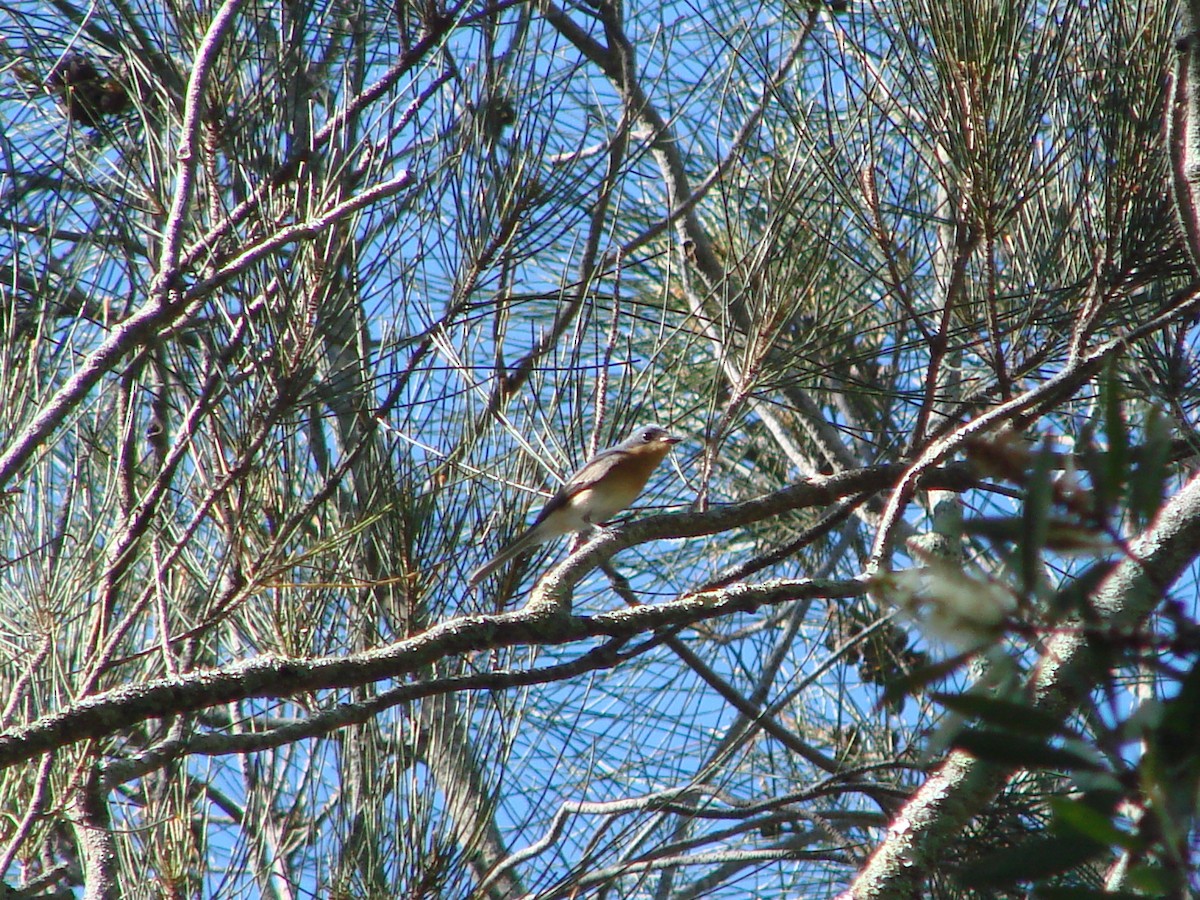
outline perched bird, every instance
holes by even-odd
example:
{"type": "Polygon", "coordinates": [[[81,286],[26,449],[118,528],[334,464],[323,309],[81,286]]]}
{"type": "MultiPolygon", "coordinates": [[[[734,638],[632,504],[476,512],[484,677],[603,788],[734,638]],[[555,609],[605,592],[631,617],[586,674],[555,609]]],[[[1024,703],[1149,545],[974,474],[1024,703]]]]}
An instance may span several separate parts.
{"type": "Polygon", "coordinates": [[[473,586],[523,551],[563,535],[581,531],[599,525],[630,505],[644,488],[650,476],[675,443],[683,440],[661,427],[652,425],[639,428],[623,442],[600,452],[569,478],[539,513],[532,526],[490,560],[472,573],[469,584],[473,586]]]}
{"type": "MultiPolygon", "coordinates": [[[[45,88],[57,98],[68,118],[87,126],[100,127],[104,116],[119,115],[130,107],[131,99],[126,87],[116,78],[104,76],[87,56],[75,53],[68,53],[63,56],[50,72],[45,81],[45,88]]],[[[119,70],[125,67],[118,61],[112,67],[119,70]]]]}

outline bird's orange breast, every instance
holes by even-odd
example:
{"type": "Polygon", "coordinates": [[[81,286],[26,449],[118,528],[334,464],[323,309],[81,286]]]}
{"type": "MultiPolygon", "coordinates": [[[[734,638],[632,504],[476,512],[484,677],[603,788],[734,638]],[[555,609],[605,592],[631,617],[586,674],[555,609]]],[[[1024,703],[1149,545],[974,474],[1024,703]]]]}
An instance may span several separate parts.
{"type": "Polygon", "coordinates": [[[593,484],[571,498],[570,504],[589,524],[600,524],[631,505],[644,488],[650,476],[669,450],[667,446],[646,448],[628,452],[611,470],[593,484]]]}

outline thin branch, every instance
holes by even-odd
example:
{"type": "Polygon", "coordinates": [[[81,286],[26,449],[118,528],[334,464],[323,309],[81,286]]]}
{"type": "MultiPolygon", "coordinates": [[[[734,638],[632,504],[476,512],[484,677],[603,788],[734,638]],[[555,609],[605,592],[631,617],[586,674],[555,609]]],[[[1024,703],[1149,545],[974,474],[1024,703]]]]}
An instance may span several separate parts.
{"type": "Polygon", "coordinates": [[[20,848],[35,821],[41,817],[47,800],[47,790],[55,758],[53,753],[47,753],[42,759],[34,779],[33,790],[25,812],[0,855],[0,873],[7,873],[20,848]]]}
{"type": "Polygon", "coordinates": [[[150,289],[151,304],[156,307],[166,306],[168,293],[174,285],[177,276],[181,242],[198,163],[198,152],[195,146],[202,116],[207,112],[204,98],[209,74],[236,14],[246,0],[226,0],[214,17],[199,47],[196,60],[192,67],[185,95],[185,104],[181,131],[182,137],[177,153],[178,163],[175,194],[164,228],[164,240],[156,275],[150,289]]]}
{"type": "Polygon", "coordinates": [[[882,571],[892,539],[892,534],[902,520],[903,513],[922,475],[957,451],[967,439],[1010,421],[1017,421],[1069,396],[1100,370],[1108,360],[1122,352],[1137,339],[1200,309],[1200,291],[1193,286],[1165,311],[1127,334],[1104,342],[1086,354],[1073,359],[1060,371],[1033,388],[979,416],[931,444],[913,464],[896,485],[882,517],[868,566],[868,573],[882,571]]]}

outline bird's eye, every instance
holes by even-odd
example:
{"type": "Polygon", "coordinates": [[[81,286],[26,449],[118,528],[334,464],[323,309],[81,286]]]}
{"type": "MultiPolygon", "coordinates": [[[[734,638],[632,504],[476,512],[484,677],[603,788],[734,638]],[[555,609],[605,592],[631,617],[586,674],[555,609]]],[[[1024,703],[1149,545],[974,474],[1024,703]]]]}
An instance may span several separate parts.
{"type": "Polygon", "coordinates": [[[642,438],[643,442],[648,443],[652,442],[654,440],[656,433],[655,429],[646,429],[642,434],[642,438]]]}

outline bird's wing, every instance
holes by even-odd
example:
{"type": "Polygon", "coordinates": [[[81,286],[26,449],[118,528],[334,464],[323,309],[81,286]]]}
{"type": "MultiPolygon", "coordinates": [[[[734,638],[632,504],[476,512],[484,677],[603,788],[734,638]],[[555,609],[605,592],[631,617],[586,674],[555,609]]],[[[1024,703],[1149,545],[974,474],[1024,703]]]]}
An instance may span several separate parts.
{"type": "Polygon", "coordinates": [[[608,474],[625,453],[623,448],[614,447],[603,451],[595,456],[573,475],[568,480],[542,508],[531,525],[520,535],[494,557],[472,573],[469,583],[473,585],[525,550],[549,539],[541,527],[550,515],[566,506],[573,497],[594,485],[608,474]]]}
{"type": "Polygon", "coordinates": [[[627,451],[620,447],[612,447],[599,453],[573,474],[540,511],[531,527],[535,527],[546,519],[549,515],[565,506],[574,496],[591,487],[604,478],[623,457],[627,451]]]}
{"type": "Polygon", "coordinates": [[[525,550],[550,539],[540,527],[553,512],[563,508],[573,497],[590,488],[608,475],[617,464],[627,457],[629,451],[625,446],[619,445],[601,451],[570,477],[540,511],[531,525],[508,546],[472,574],[469,583],[473,585],[525,550]]]}

